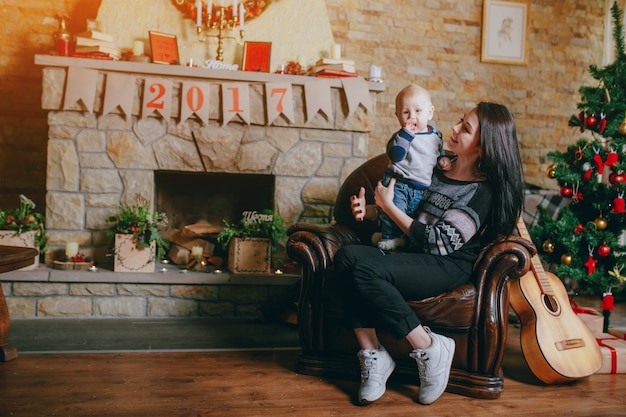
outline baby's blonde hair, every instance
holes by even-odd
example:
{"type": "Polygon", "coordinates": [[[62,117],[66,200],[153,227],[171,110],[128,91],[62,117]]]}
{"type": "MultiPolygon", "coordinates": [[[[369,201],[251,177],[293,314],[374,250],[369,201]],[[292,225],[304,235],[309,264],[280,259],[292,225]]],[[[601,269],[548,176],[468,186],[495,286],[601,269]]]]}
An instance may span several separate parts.
{"type": "Polygon", "coordinates": [[[416,84],[410,84],[405,87],[397,94],[396,99],[396,112],[399,107],[401,99],[407,95],[424,95],[430,104],[432,105],[432,101],[429,92],[424,88],[416,84]]]}

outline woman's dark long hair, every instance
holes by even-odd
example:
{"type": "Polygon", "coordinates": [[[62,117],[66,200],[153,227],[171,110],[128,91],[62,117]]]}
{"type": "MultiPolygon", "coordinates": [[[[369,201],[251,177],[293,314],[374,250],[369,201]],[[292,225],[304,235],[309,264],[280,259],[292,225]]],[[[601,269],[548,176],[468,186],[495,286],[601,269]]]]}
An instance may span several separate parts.
{"type": "Polygon", "coordinates": [[[522,211],[524,200],[524,175],[515,122],[511,112],[504,105],[482,102],[477,105],[477,113],[480,126],[480,136],[482,151],[480,162],[480,170],[486,174],[494,192],[492,208],[486,230],[488,238],[493,238],[499,235],[510,235],[515,228],[518,219],[522,211]]]}

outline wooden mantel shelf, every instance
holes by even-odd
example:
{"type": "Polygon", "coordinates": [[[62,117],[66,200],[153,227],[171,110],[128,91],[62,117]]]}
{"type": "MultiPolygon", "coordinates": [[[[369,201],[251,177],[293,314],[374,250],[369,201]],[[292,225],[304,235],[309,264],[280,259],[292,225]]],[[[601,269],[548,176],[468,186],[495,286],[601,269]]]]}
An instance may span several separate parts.
{"type": "MultiPolygon", "coordinates": [[[[155,74],[167,76],[174,76],[232,81],[256,82],[260,83],[273,82],[287,82],[294,84],[302,85],[314,78],[309,76],[279,74],[245,71],[222,70],[183,66],[133,62],[64,57],[49,55],[35,55],[35,64],[40,66],[61,67],[77,67],[128,73],[136,73],[155,74]]],[[[368,82],[369,90],[375,92],[381,92],[385,90],[385,84],[381,82],[368,82]]],[[[338,88],[342,86],[340,78],[327,78],[332,87],[338,88]]]]}

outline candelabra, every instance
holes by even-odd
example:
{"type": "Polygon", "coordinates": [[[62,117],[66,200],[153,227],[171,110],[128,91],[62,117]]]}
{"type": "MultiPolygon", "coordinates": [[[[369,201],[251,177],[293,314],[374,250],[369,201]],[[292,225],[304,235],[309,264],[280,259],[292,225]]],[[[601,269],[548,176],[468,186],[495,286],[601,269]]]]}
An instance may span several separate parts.
{"type": "Polygon", "coordinates": [[[237,3],[235,2],[233,6],[227,8],[222,5],[214,7],[209,3],[206,15],[206,27],[203,28],[203,20],[204,14],[202,8],[203,4],[198,1],[199,16],[197,20],[196,30],[198,36],[198,40],[202,42],[206,41],[210,38],[217,38],[218,42],[216,57],[218,61],[223,62],[223,45],[224,39],[232,39],[241,44],[244,38],[244,8],[243,4],[239,4],[239,17],[237,14],[237,3]],[[233,36],[227,36],[223,33],[227,31],[233,31],[239,26],[239,37],[233,36]],[[206,31],[217,31],[217,34],[212,35],[203,33],[206,31]]]}

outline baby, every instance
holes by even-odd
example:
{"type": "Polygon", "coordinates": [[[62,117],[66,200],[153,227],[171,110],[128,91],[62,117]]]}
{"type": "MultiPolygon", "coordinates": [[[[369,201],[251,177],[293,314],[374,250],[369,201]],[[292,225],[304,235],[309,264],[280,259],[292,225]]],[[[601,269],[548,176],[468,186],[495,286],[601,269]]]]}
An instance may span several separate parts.
{"type": "MultiPolygon", "coordinates": [[[[450,161],[443,153],[442,133],[428,124],[434,113],[434,108],[427,90],[412,83],[400,91],[396,98],[396,116],[402,128],[391,137],[387,145],[387,154],[390,160],[383,179],[383,185],[388,186],[392,177],[396,179],[394,190],[394,204],[410,215],[417,209],[425,189],[430,186],[433,170],[439,159],[439,166],[445,170],[449,169],[450,161]]],[[[382,213],[381,217],[382,233],[381,239],[376,243],[381,250],[391,250],[407,245],[402,232],[388,216],[382,213]]]]}

